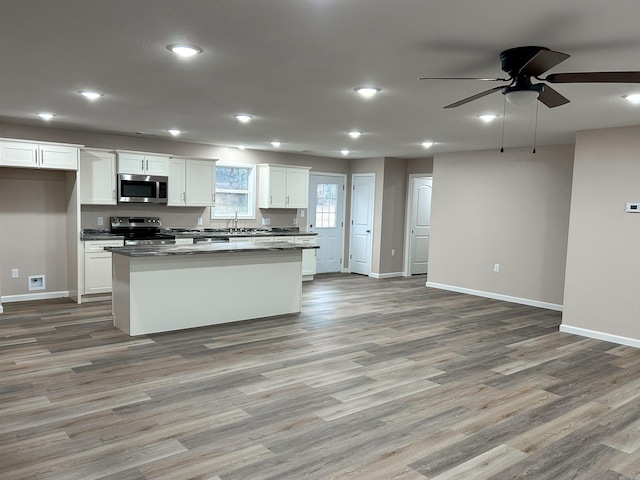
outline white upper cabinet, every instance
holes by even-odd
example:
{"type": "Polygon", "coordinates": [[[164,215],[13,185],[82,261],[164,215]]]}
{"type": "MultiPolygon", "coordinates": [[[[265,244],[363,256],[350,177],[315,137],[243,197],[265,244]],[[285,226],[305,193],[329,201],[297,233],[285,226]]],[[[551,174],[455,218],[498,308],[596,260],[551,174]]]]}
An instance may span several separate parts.
{"type": "Polygon", "coordinates": [[[215,202],[215,192],[216,176],[215,161],[207,160],[200,160],[186,159],[186,206],[214,206],[215,202]]]}
{"type": "Polygon", "coordinates": [[[186,160],[181,158],[171,158],[169,162],[168,189],[168,197],[167,206],[185,206],[186,195],[185,184],[185,176],[186,160]]]}
{"type": "Polygon", "coordinates": [[[309,168],[291,166],[258,164],[259,186],[259,195],[258,208],[308,208],[309,168]]]}
{"type": "Polygon", "coordinates": [[[31,168],[53,169],[58,170],[78,170],[78,150],[79,145],[57,144],[42,142],[29,142],[4,140],[0,142],[0,165],[5,166],[31,168]]]}
{"type": "Polygon", "coordinates": [[[83,149],[80,153],[80,192],[81,204],[112,205],[116,205],[116,158],[113,152],[102,150],[95,150],[83,149]]]}
{"type": "Polygon", "coordinates": [[[171,158],[169,162],[169,182],[168,187],[169,191],[168,202],[168,206],[191,206],[210,207],[215,205],[216,160],[206,159],[195,159],[171,158]]]}
{"type": "Polygon", "coordinates": [[[286,204],[287,208],[307,208],[309,199],[309,168],[294,168],[288,167],[286,170],[286,204]]]}
{"type": "Polygon", "coordinates": [[[169,172],[169,157],[161,155],[133,152],[118,152],[117,173],[138,174],[164,176],[168,176],[169,172]]]}

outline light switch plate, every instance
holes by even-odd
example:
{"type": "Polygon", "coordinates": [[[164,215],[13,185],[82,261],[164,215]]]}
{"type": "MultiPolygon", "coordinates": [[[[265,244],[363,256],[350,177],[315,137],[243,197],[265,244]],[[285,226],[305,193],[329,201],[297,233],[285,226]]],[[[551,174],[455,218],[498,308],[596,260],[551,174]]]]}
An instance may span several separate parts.
{"type": "Polygon", "coordinates": [[[199,217],[197,223],[198,225],[202,225],[203,224],[203,220],[202,217],[199,217]]]}

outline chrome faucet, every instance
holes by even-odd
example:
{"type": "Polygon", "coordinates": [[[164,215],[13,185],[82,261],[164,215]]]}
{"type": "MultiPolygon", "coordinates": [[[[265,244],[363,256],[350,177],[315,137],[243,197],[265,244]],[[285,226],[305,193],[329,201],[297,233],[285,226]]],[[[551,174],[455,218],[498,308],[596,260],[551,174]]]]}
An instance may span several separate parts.
{"type": "Polygon", "coordinates": [[[235,211],[234,222],[233,231],[237,231],[238,229],[238,217],[237,210],[235,211]]]}

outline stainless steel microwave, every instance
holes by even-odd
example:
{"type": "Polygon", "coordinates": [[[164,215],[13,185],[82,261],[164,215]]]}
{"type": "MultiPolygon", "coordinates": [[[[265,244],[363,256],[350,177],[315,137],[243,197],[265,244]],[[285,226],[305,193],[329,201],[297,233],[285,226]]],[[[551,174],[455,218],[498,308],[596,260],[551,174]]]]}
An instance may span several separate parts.
{"type": "Polygon", "coordinates": [[[118,174],[118,203],[144,203],[167,204],[168,198],[168,176],[156,176],[136,174],[121,174],[118,174]]]}

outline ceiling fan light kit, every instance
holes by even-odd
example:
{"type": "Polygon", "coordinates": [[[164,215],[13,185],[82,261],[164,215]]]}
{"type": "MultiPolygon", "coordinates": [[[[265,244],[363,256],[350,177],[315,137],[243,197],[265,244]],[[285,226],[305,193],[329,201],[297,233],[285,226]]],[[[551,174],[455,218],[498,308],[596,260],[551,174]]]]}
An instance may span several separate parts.
{"type": "Polygon", "coordinates": [[[539,87],[541,88],[519,89],[512,87],[504,87],[503,92],[506,98],[506,100],[515,105],[526,105],[531,103],[538,99],[543,87],[540,83],[539,85],[534,85],[531,87],[539,87]]]}

